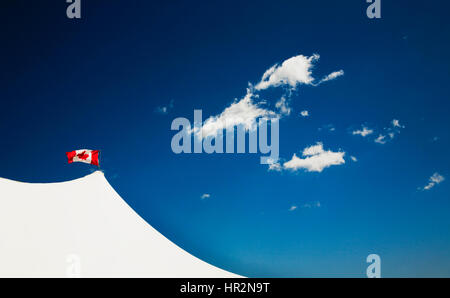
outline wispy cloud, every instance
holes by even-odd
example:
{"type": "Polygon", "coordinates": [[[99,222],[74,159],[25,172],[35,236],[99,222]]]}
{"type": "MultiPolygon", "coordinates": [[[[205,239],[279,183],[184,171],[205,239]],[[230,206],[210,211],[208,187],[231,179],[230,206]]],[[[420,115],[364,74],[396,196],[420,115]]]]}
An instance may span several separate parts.
{"type": "Polygon", "coordinates": [[[386,143],[386,136],[381,134],[379,134],[379,135],[374,141],[375,143],[384,144],[386,143]]]}
{"type": "Polygon", "coordinates": [[[193,131],[199,138],[205,138],[209,136],[214,136],[226,129],[236,126],[242,125],[247,130],[256,129],[255,124],[257,119],[263,117],[267,118],[276,116],[276,113],[264,108],[259,104],[254,103],[254,95],[249,88],[245,97],[238,101],[236,101],[229,106],[219,115],[209,117],[203,124],[203,126],[198,129],[194,128],[193,131]]]}
{"type": "Polygon", "coordinates": [[[204,194],[202,194],[200,198],[203,200],[204,199],[210,198],[210,194],[206,193],[204,194]]]}
{"type": "Polygon", "coordinates": [[[314,63],[320,59],[320,55],[316,54],[309,57],[300,55],[287,59],[280,65],[277,64],[268,69],[264,74],[260,82],[255,87],[256,90],[263,90],[271,87],[275,87],[283,85],[287,85],[294,89],[300,84],[311,85],[318,85],[324,82],[336,79],[340,76],[344,75],[344,71],[341,70],[330,73],[317,83],[315,83],[315,79],[312,75],[312,70],[314,63]]]}
{"type": "Polygon", "coordinates": [[[279,172],[283,170],[283,168],[279,162],[279,161],[270,160],[269,158],[268,162],[269,166],[268,170],[271,171],[275,171],[279,172]]]}
{"type": "Polygon", "coordinates": [[[362,125],[362,129],[360,129],[352,131],[352,134],[355,135],[362,135],[360,136],[365,137],[373,133],[373,130],[368,128],[369,127],[363,126],[362,125]]]}
{"type": "Polygon", "coordinates": [[[287,210],[291,211],[291,212],[296,210],[297,208],[298,210],[298,206],[292,205],[294,206],[292,206],[287,210]]]}
{"type": "Polygon", "coordinates": [[[400,124],[399,120],[397,119],[393,119],[388,127],[384,128],[384,134],[380,133],[378,137],[373,141],[380,144],[384,144],[389,140],[395,139],[393,138],[400,133],[401,129],[405,128],[405,126],[400,124]]]}
{"type": "Polygon", "coordinates": [[[159,106],[155,108],[155,112],[163,115],[168,114],[171,109],[173,109],[174,103],[174,102],[175,101],[171,100],[168,105],[164,106],[159,106]]]}
{"type": "Polygon", "coordinates": [[[293,205],[287,210],[291,212],[296,210],[300,208],[301,209],[306,209],[321,208],[322,206],[319,200],[314,202],[310,202],[303,204],[299,206],[295,205],[293,205]]]}
{"type": "Polygon", "coordinates": [[[300,115],[303,117],[309,117],[310,113],[309,115],[309,111],[305,110],[304,110],[300,112],[300,115]]]}
{"type": "Polygon", "coordinates": [[[332,124],[326,124],[328,125],[323,125],[323,126],[318,128],[319,131],[325,130],[326,131],[332,132],[336,130],[335,126],[332,124]]]}
{"type": "Polygon", "coordinates": [[[339,70],[339,71],[332,72],[332,73],[326,76],[322,79],[320,80],[318,84],[319,84],[336,79],[337,78],[344,75],[344,71],[343,70],[339,70]]]}
{"type": "MultiPolygon", "coordinates": [[[[268,69],[263,75],[260,82],[255,85],[249,84],[246,95],[239,100],[236,100],[226,108],[220,114],[207,118],[202,127],[192,130],[197,136],[203,138],[216,135],[220,132],[229,127],[242,125],[247,130],[253,129],[258,118],[280,118],[289,115],[292,111],[289,105],[292,92],[301,84],[313,86],[317,86],[312,75],[312,69],[315,63],[319,58],[319,54],[315,54],[309,57],[301,55],[295,56],[286,60],[279,65],[277,64],[268,69]],[[272,87],[289,87],[289,91],[275,103],[275,110],[271,110],[264,106],[264,101],[259,100],[258,92],[272,87]]],[[[338,71],[329,74],[323,79],[319,83],[330,80],[342,75],[344,71],[338,71]]],[[[162,113],[167,109],[161,109],[162,113]]]]}
{"type": "Polygon", "coordinates": [[[357,162],[359,160],[354,156],[350,156],[350,157],[353,162],[357,162]]]}
{"type": "Polygon", "coordinates": [[[401,129],[404,129],[405,127],[405,125],[401,125],[398,119],[393,119],[391,122],[391,126],[384,129],[388,132],[388,136],[392,139],[398,134],[400,133],[401,129]]]}
{"type": "Polygon", "coordinates": [[[312,69],[315,61],[319,60],[320,57],[317,53],[309,57],[300,55],[287,59],[280,65],[276,64],[270,68],[264,73],[260,82],[255,87],[256,90],[263,90],[272,87],[277,87],[283,85],[287,85],[294,89],[300,84],[304,84],[309,85],[313,84],[314,80],[312,76],[312,69]]]}
{"type": "Polygon", "coordinates": [[[282,115],[290,115],[291,111],[291,109],[289,106],[289,99],[288,99],[284,96],[282,96],[279,101],[276,102],[275,107],[280,111],[278,112],[282,115]]]}
{"type": "Polygon", "coordinates": [[[395,119],[393,119],[391,123],[393,127],[400,128],[405,128],[405,127],[404,125],[400,125],[400,124],[399,120],[395,119]]]}
{"type": "Polygon", "coordinates": [[[312,202],[303,204],[301,207],[304,208],[309,208],[307,209],[316,208],[320,208],[322,206],[320,202],[318,201],[314,202],[312,202]]]}
{"type": "MultiPolygon", "coordinates": [[[[381,144],[386,144],[388,141],[393,139],[400,133],[401,129],[405,128],[405,126],[399,123],[401,122],[397,119],[393,119],[390,123],[389,126],[385,127],[382,131],[378,133],[378,136],[374,139],[372,140],[376,143],[381,144]]],[[[366,126],[362,125],[361,129],[353,130],[352,133],[354,135],[359,135],[363,137],[366,137],[373,134],[375,132],[374,129],[371,129],[366,126]]]]}
{"type": "Polygon", "coordinates": [[[422,190],[428,190],[432,188],[436,185],[439,184],[445,180],[445,178],[441,175],[439,173],[435,172],[429,179],[429,183],[424,187],[423,186],[422,190]]]}

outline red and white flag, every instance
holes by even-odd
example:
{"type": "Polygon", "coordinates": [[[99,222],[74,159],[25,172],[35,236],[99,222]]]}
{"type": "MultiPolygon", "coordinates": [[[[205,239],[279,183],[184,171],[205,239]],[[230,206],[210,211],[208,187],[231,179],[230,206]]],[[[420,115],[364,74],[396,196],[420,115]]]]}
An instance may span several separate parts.
{"type": "Polygon", "coordinates": [[[81,162],[99,166],[99,157],[98,159],[99,154],[99,150],[95,150],[81,149],[82,150],[77,150],[69,152],[66,152],[67,157],[68,159],[68,163],[79,162],[81,162]]]}

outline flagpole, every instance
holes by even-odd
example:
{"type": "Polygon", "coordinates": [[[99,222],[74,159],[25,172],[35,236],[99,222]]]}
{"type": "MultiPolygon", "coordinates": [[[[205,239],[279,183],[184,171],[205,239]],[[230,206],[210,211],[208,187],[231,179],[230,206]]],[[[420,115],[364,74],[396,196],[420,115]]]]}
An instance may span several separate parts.
{"type": "Polygon", "coordinates": [[[102,169],[101,168],[101,154],[102,150],[100,148],[99,153],[99,158],[98,156],[99,163],[98,167],[99,171],[100,171],[104,173],[102,169]]]}

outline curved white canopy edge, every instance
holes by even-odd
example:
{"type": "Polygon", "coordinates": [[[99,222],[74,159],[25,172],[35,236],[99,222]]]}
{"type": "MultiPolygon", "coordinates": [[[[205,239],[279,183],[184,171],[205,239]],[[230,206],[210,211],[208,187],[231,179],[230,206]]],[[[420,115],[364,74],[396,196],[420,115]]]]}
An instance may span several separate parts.
{"type": "Polygon", "coordinates": [[[208,264],[188,253],[167,239],[138,215],[116,192],[107,181],[102,172],[98,171],[81,178],[67,182],[43,184],[37,183],[24,183],[0,178],[0,277],[178,277],[241,277],[208,264]]]}

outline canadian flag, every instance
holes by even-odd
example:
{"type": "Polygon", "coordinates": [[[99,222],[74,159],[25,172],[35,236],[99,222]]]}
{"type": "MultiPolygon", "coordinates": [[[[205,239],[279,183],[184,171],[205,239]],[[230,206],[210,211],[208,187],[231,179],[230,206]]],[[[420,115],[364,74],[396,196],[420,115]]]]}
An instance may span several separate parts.
{"type": "Polygon", "coordinates": [[[99,150],[98,150],[79,149],[81,150],[70,151],[72,152],[66,152],[67,157],[68,159],[68,163],[79,162],[81,162],[99,166],[99,157],[98,159],[99,154],[99,150]]]}

